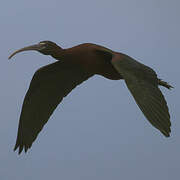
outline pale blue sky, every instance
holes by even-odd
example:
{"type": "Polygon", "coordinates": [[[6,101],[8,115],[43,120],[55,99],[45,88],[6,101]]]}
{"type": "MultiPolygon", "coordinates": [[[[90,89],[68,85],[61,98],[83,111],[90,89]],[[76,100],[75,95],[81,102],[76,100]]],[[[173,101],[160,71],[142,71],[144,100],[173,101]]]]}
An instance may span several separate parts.
{"type": "Polygon", "coordinates": [[[67,180],[120,180],[139,179],[178,180],[180,176],[180,123],[179,119],[180,113],[179,93],[180,89],[179,81],[180,51],[180,20],[180,0],[174,0],[90,0],[60,0],[45,1],[41,0],[18,0],[14,1],[6,0],[0,2],[0,30],[1,34],[0,75],[1,88],[0,99],[0,145],[1,149],[0,158],[0,176],[2,180],[60,179],[67,180]],[[153,68],[161,78],[172,84],[176,88],[171,91],[161,88],[167,100],[171,115],[172,127],[172,134],[170,138],[166,138],[150,125],[140,111],[126,87],[124,81],[111,81],[98,76],[91,78],[73,91],[56,110],[28,153],[19,155],[13,151],[22,103],[31,79],[35,71],[40,67],[55,61],[50,57],[44,56],[36,52],[28,52],[19,54],[10,61],[7,59],[11,52],[19,48],[36,43],[43,40],[52,40],[64,48],[73,46],[80,43],[89,42],[100,44],[117,51],[125,53],[132,57],[153,68]]]}

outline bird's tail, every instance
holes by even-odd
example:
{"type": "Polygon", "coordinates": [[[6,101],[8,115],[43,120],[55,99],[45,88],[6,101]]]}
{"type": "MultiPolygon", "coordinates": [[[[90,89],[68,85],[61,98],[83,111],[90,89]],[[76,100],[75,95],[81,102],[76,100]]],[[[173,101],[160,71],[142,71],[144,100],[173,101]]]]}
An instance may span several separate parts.
{"type": "Polygon", "coordinates": [[[170,85],[166,82],[161,80],[162,79],[158,79],[158,84],[165,87],[169,89],[174,88],[174,87],[170,85]]]}

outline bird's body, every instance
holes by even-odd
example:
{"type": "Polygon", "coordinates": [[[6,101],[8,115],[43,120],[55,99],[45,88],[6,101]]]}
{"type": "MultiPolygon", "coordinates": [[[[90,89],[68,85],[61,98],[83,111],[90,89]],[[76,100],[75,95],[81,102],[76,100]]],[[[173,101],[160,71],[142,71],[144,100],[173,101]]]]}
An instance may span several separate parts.
{"type": "MultiPolygon", "coordinates": [[[[54,58],[58,60],[64,61],[66,63],[73,66],[77,66],[82,68],[82,69],[88,73],[93,74],[91,75],[97,74],[101,75],[109,79],[115,80],[122,79],[122,77],[114,68],[108,59],[107,55],[103,55],[103,54],[98,52],[98,49],[105,49],[105,47],[89,43],[84,43],[86,44],[81,44],[77,46],[71,47],[73,48],[63,49],[59,49],[58,52],[51,55],[54,58]]],[[[112,52],[115,54],[120,55],[120,53],[118,53],[111,51],[112,52]]]]}
{"type": "Polygon", "coordinates": [[[48,41],[44,41],[35,45],[26,47],[14,52],[9,58],[22,51],[32,50],[36,50],[45,55],[50,55],[59,61],[41,68],[35,73],[32,80],[28,91],[25,97],[21,114],[20,119],[17,139],[15,147],[15,151],[19,146],[19,152],[20,154],[24,147],[25,152],[29,149],[37,136],[57,106],[67,94],[71,92],[72,89],[95,74],[104,76],[106,78],[114,80],[124,79],[137,104],[151,124],[158,129],[167,137],[169,136],[171,123],[170,122],[170,117],[167,104],[158,86],[159,85],[163,86],[169,89],[172,87],[169,84],[157,78],[156,73],[150,68],[142,64],[128,56],[119,52],[115,52],[105,47],[89,43],[82,44],[68,49],[63,49],[52,42],[48,41]]]}

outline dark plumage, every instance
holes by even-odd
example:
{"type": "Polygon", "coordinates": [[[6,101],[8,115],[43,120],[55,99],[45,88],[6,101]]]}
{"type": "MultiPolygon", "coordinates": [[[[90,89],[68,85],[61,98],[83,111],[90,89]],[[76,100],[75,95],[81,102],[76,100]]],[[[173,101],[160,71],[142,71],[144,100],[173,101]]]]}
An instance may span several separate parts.
{"type": "Polygon", "coordinates": [[[124,79],[128,88],[132,94],[137,104],[145,116],[153,126],[160,130],[167,138],[169,136],[171,131],[170,126],[171,126],[170,117],[167,104],[163,95],[158,87],[158,84],[169,89],[172,88],[169,84],[157,78],[156,72],[150,68],[144,65],[124,54],[116,52],[101,46],[89,43],[83,44],[67,49],[63,49],[50,41],[43,41],[38,44],[26,47],[14,52],[9,58],[9,59],[17,53],[30,50],[35,50],[45,55],[50,55],[59,61],[43,67],[35,72],[24,100],[20,118],[17,138],[14,150],[16,150],[19,146],[19,154],[21,153],[24,147],[25,152],[30,148],[45,124],[46,123],[57,106],[67,94],[71,92],[72,89],[95,74],[101,75],[109,79],[115,80],[124,79]]]}

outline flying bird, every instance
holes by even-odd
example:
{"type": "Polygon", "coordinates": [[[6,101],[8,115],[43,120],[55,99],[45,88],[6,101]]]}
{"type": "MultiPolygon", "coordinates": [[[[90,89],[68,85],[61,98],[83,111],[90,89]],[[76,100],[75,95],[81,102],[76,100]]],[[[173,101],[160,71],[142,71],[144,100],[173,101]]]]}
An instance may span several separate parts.
{"type": "Polygon", "coordinates": [[[161,132],[164,136],[169,137],[171,131],[170,127],[171,125],[168,107],[165,99],[158,86],[163,86],[171,90],[172,86],[158,78],[154,70],[147,66],[137,61],[125,54],[113,51],[105,47],[99,45],[88,43],[81,44],[67,49],[60,48],[56,43],[49,41],[43,41],[37,44],[25,47],[16,51],[9,56],[9,59],[19,52],[34,50],[39,52],[45,55],[49,55],[59,61],[45,66],[36,71],[32,79],[28,90],[25,96],[20,117],[16,143],[14,148],[14,152],[19,147],[19,155],[24,148],[25,153],[31,146],[59,103],[61,102],[63,98],[69,94],[75,87],[94,75],[100,75],[112,80],[118,80],[123,79],[139,107],[144,115],[151,124],[161,132]]]}

